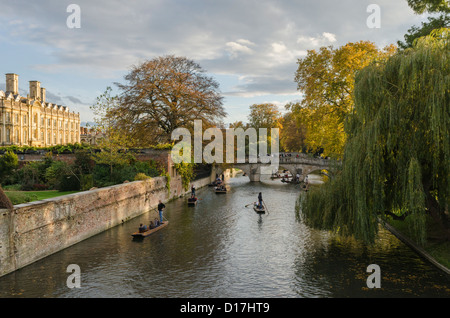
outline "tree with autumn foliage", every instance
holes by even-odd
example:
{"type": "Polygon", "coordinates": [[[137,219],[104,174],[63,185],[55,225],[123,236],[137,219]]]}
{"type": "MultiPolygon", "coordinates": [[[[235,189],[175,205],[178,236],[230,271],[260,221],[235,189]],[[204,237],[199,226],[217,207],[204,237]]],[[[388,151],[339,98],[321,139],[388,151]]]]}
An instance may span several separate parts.
{"type": "MultiPolygon", "coordinates": [[[[284,114],[280,121],[282,128],[280,132],[280,150],[284,152],[300,152],[304,151],[305,143],[305,136],[306,130],[304,126],[298,123],[293,112],[289,111],[284,114]]],[[[289,103],[285,108],[289,109],[290,105],[289,103]]]]}
{"type": "Polygon", "coordinates": [[[263,128],[268,128],[266,129],[275,128],[280,128],[280,122],[281,114],[276,105],[272,103],[264,103],[262,104],[254,104],[250,106],[250,113],[248,117],[249,121],[249,126],[256,129],[263,128]]]}
{"type": "Polygon", "coordinates": [[[119,104],[109,112],[109,116],[116,118],[117,127],[135,140],[141,146],[171,142],[171,134],[177,128],[193,129],[194,119],[202,120],[204,128],[213,126],[226,115],[222,102],[223,98],[219,91],[219,84],[211,77],[206,75],[204,70],[195,62],[185,57],[179,57],[170,55],[152,59],[133,67],[125,77],[126,84],[116,83],[121,91],[119,104]]]}
{"type": "Polygon", "coordinates": [[[309,50],[306,57],[298,60],[298,68],[295,75],[295,80],[304,96],[301,102],[289,104],[288,109],[293,112],[299,127],[304,126],[306,130],[305,142],[311,152],[323,148],[324,155],[338,157],[342,155],[346,138],[344,128],[344,123],[346,115],[351,112],[354,106],[353,94],[354,86],[354,79],[357,72],[376,59],[381,63],[396,52],[396,47],[392,45],[380,50],[373,42],[361,41],[354,43],[349,43],[339,48],[323,47],[318,50],[309,50]]]}

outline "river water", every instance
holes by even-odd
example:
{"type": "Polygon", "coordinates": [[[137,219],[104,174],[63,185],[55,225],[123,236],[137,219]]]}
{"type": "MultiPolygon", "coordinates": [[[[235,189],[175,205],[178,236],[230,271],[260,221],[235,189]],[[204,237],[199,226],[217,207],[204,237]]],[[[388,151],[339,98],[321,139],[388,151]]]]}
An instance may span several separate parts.
{"type": "MultiPolygon", "coordinates": [[[[228,184],[230,192],[226,194],[215,194],[210,187],[196,190],[200,201],[196,207],[188,207],[184,198],[175,200],[167,204],[164,216],[171,221],[169,225],[140,242],[132,240],[131,235],[141,223],[149,223],[152,214],[148,213],[77,244],[17,271],[0,278],[0,297],[169,297],[173,298],[222,297],[240,298],[345,297],[450,297],[450,278],[423,259],[387,231],[382,229],[375,245],[369,246],[349,240],[340,239],[326,232],[309,229],[296,217],[295,204],[299,194],[298,186],[283,184],[279,180],[251,183],[246,176],[230,179],[228,184]],[[66,283],[70,273],[66,272],[68,264],[77,264],[81,271],[81,288],[68,288],[66,283]],[[368,275],[367,268],[371,263],[380,266],[381,288],[367,288],[368,275]],[[248,204],[256,201],[260,191],[269,210],[263,215],[256,214],[248,204]]],[[[310,182],[314,182],[314,176],[310,176],[310,182]]]]}

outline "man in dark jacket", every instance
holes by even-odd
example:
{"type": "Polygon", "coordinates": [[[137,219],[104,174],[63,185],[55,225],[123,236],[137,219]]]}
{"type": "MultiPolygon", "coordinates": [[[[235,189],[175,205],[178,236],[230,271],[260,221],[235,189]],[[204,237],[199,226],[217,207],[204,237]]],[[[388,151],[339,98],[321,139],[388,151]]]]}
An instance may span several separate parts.
{"type": "Polygon", "coordinates": [[[163,209],[165,209],[165,205],[163,204],[161,200],[159,200],[159,203],[157,208],[159,212],[160,220],[161,223],[163,223],[163,209]]]}

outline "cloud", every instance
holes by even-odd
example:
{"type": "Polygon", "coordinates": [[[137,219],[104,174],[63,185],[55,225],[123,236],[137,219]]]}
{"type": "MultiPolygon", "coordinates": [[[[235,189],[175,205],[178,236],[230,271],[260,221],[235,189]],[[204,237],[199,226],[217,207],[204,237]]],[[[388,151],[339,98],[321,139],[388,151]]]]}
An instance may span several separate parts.
{"type": "Polygon", "coordinates": [[[337,41],[336,39],[336,35],[332,33],[324,32],[323,31],[322,35],[316,37],[306,36],[299,36],[297,40],[297,43],[303,47],[315,48],[321,46],[326,46],[331,44],[337,41]]]}
{"type": "Polygon", "coordinates": [[[226,45],[226,49],[229,53],[230,54],[230,58],[233,59],[237,57],[241,54],[251,54],[255,52],[248,46],[254,46],[255,44],[250,41],[242,39],[240,39],[235,42],[227,42],[226,45]]]}

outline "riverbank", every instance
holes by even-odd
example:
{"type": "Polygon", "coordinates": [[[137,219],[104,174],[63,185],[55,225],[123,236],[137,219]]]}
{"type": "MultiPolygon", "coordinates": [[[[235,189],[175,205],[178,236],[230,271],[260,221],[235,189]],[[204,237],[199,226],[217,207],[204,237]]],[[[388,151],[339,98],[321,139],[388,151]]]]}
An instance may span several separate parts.
{"type": "MultiPolygon", "coordinates": [[[[0,209],[0,277],[30,264],[77,243],[154,209],[158,204],[159,200],[166,202],[185,195],[191,191],[183,189],[181,176],[172,177],[169,186],[166,177],[158,177],[147,180],[130,182],[118,185],[86,191],[15,205],[13,210],[0,209]]],[[[199,189],[211,183],[211,176],[191,182],[199,189]]]]}

